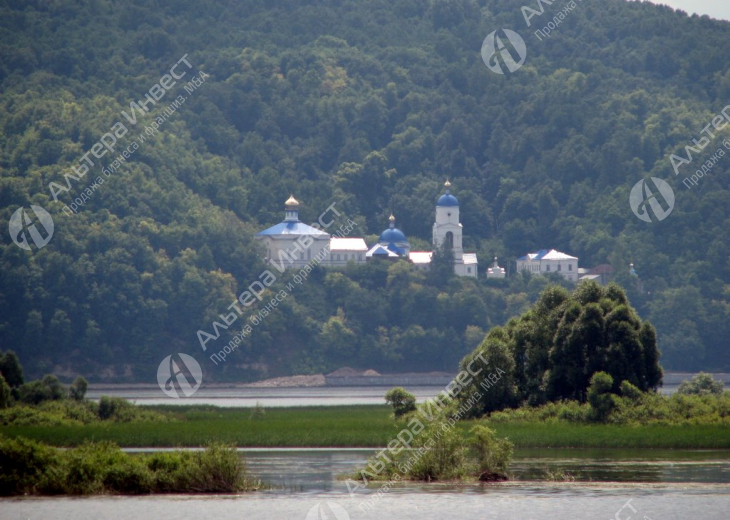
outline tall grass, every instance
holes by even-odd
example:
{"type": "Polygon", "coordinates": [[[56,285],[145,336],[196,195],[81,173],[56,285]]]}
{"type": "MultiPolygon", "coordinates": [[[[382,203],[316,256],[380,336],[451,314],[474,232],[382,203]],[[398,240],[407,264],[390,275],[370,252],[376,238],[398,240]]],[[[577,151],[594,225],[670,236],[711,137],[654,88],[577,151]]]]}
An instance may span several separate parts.
{"type": "MultiPolygon", "coordinates": [[[[113,422],[52,426],[0,426],[0,435],[23,436],[57,446],[76,446],[88,441],[110,440],[121,446],[146,447],[204,446],[212,441],[244,447],[384,447],[405,426],[392,420],[390,407],[383,406],[359,406],[268,408],[264,417],[251,419],[251,408],[236,409],[207,406],[181,407],[154,407],[155,411],[173,414],[177,420],[160,423],[148,422],[125,423],[113,422]]],[[[499,437],[508,437],[519,448],[528,447],[663,448],[730,449],[730,428],[723,424],[701,425],[651,425],[574,423],[553,417],[516,416],[508,418],[460,422],[457,427],[466,431],[475,425],[484,424],[495,430],[499,437]]]]}

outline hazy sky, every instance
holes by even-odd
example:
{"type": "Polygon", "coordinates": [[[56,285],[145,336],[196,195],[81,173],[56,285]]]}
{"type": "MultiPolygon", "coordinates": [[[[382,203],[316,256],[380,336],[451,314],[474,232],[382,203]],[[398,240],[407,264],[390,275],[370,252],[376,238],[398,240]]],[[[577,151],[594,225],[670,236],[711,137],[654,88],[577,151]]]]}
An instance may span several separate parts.
{"type": "Polygon", "coordinates": [[[676,9],[680,9],[690,14],[696,13],[700,15],[706,14],[714,18],[726,20],[730,20],[730,0],[649,0],[653,3],[658,4],[664,4],[676,9]]]}

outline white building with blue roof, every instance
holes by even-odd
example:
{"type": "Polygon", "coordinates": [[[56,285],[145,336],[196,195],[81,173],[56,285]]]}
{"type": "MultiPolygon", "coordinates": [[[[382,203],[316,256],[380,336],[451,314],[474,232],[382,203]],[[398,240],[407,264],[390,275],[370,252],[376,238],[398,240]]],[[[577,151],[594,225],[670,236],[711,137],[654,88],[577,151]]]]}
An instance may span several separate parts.
{"type": "Polygon", "coordinates": [[[577,281],[579,274],[578,264],[579,258],[554,250],[542,249],[534,253],[530,253],[517,259],[517,272],[524,271],[530,272],[536,275],[543,275],[549,273],[558,273],[566,279],[572,281],[577,281]]]}
{"type": "Polygon", "coordinates": [[[299,220],[298,212],[299,202],[292,196],[285,202],[285,218],[283,222],[257,233],[254,237],[266,246],[266,261],[270,260],[286,268],[302,268],[315,257],[329,257],[330,235],[323,231],[308,225],[299,220]],[[313,242],[307,247],[303,245],[309,243],[309,238],[313,242]]]}
{"type": "Polygon", "coordinates": [[[451,183],[447,180],[444,185],[445,193],[437,200],[435,220],[433,227],[432,238],[434,247],[441,247],[445,243],[452,249],[454,258],[454,270],[456,275],[460,276],[477,277],[478,271],[478,262],[476,253],[464,253],[462,240],[463,236],[463,227],[460,221],[460,211],[458,199],[450,191],[451,183]]]}
{"type": "MultiPolygon", "coordinates": [[[[326,232],[301,222],[298,215],[299,203],[292,195],[286,202],[285,217],[284,221],[256,234],[255,239],[263,243],[266,249],[266,260],[271,261],[282,268],[301,268],[314,259],[321,259],[317,262],[324,267],[343,267],[350,262],[360,264],[377,259],[387,259],[391,260],[406,259],[422,269],[429,269],[433,252],[414,252],[405,234],[395,226],[395,218],[392,214],[389,218],[389,227],[381,233],[378,243],[369,248],[361,237],[332,237],[326,232]]],[[[435,222],[433,228],[433,246],[438,247],[445,243],[451,248],[454,254],[454,270],[456,275],[476,278],[478,273],[477,255],[473,253],[464,253],[462,243],[463,228],[459,220],[459,202],[450,192],[451,185],[448,180],[445,184],[445,193],[437,200],[435,222]]]]}

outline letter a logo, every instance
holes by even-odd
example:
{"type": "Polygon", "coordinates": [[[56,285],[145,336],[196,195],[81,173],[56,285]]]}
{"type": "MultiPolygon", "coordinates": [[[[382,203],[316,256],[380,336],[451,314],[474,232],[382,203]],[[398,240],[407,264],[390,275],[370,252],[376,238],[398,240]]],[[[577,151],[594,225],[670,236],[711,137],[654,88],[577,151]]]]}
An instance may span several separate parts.
{"type": "Polygon", "coordinates": [[[481,50],[481,56],[486,66],[492,71],[499,74],[505,74],[503,66],[510,72],[514,72],[520,68],[524,63],[527,55],[526,44],[520,35],[513,31],[508,29],[502,29],[508,45],[497,35],[497,31],[490,33],[483,42],[481,50]]]}
{"type": "Polygon", "coordinates": [[[35,205],[31,205],[31,209],[36,221],[45,233],[45,238],[40,232],[34,221],[23,207],[17,209],[10,218],[9,225],[9,230],[11,238],[15,244],[23,249],[30,251],[31,247],[26,234],[26,230],[34,245],[39,249],[43,248],[51,240],[54,230],[54,223],[52,217],[44,208],[35,205]]]}
{"type": "Polygon", "coordinates": [[[675,195],[670,185],[663,180],[655,177],[651,177],[651,183],[656,191],[653,191],[648,180],[642,180],[636,183],[632,189],[630,195],[630,205],[632,210],[637,217],[646,222],[652,222],[651,212],[660,221],[664,220],[672,212],[675,202],[675,195]],[[660,202],[661,197],[667,209],[664,208],[660,202]]]}

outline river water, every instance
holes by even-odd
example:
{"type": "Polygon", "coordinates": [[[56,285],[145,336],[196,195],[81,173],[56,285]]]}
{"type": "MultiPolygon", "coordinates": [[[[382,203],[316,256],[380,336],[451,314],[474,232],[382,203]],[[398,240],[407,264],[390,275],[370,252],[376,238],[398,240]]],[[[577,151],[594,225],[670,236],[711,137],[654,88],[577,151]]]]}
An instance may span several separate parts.
{"type": "Polygon", "coordinates": [[[356,489],[350,494],[342,475],[351,473],[375,453],[372,449],[241,449],[251,473],[273,486],[266,491],[236,496],[186,496],[55,498],[20,498],[0,500],[0,520],[81,520],[118,519],[150,520],[201,519],[242,520],[246,519],[325,520],[371,519],[376,520],[480,519],[533,520],[595,519],[644,520],[688,519],[727,520],[730,516],[730,453],[721,451],[559,450],[518,450],[512,468],[512,481],[505,484],[476,485],[400,484],[379,495],[377,485],[356,489]],[[544,481],[547,471],[563,473],[575,482],[544,481]]]}
{"type": "MultiPolygon", "coordinates": [[[[159,388],[129,389],[91,389],[85,394],[88,398],[96,400],[102,395],[121,397],[135,402],[140,405],[212,405],[224,407],[252,407],[259,403],[265,407],[324,406],[384,404],[384,397],[387,387],[368,386],[366,387],[319,387],[297,388],[209,388],[201,387],[191,398],[174,398],[166,396],[159,388]]],[[[418,403],[437,395],[444,388],[435,386],[406,387],[412,393],[416,396],[418,403]]],[[[676,385],[662,388],[662,393],[669,394],[676,391],[676,385]]]]}
{"type": "MultiPolygon", "coordinates": [[[[512,482],[486,485],[399,484],[382,493],[376,483],[350,492],[342,476],[362,467],[374,449],[241,449],[251,473],[272,486],[265,491],[235,496],[222,496],[58,497],[0,499],[0,520],[175,520],[179,519],[254,520],[428,520],[432,519],[567,520],[658,520],[678,519],[730,520],[730,451],[518,449],[512,465],[512,482]],[[548,481],[548,474],[564,481],[548,481]]],[[[231,407],[251,407],[258,402],[266,407],[328,405],[383,404],[384,387],[328,388],[256,388],[202,389],[191,399],[171,399],[155,389],[89,392],[88,397],[97,398],[102,394],[122,397],[144,404],[206,404],[231,407]]],[[[409,388],[420,401],[438,394],[440,387],[409,388]]]]}

